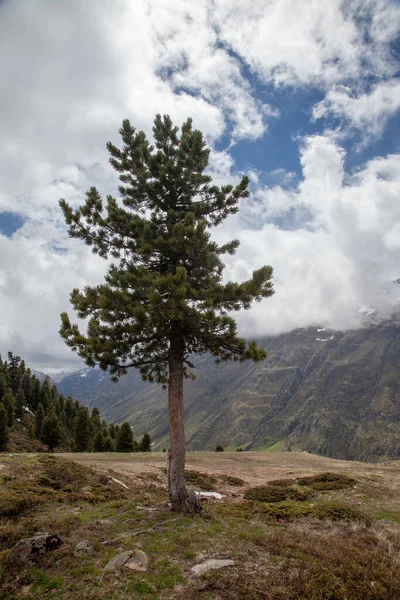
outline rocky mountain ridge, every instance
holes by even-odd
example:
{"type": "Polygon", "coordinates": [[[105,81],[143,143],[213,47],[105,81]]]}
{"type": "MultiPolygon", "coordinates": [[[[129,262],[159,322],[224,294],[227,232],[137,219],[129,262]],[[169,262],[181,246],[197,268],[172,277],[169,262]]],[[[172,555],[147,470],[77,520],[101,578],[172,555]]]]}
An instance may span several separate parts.
{"type": "MultiPolygon", "coordinates": [[[[238,447],[257,450],[306,450],[336,458],[373,461],[400,458],[400,380],[398,372],[400,361],[400,323],[392,320],[383,323],[348,332],[326,330],[322,327],[295,330],[289,333],[258,341],[268,352],[268,359],[260,363],[223,363],[217,366],[208,354],[194,358],[197,380],[185,382],[185,423],[188,448],[194,450],[215,449],[216,443],[230,449],[238,447]]],[[[159,386],[141,381],[139,373],[133,370],[116,384],[110,381],[108,375],[97,369],[84,369],[63,379],[57,387],[66,395],[73,395],[88,406],[97,405],[105,417],[117,421],[130,420],[139,434],[147,429],[159,449],[168,445],[168,421],[166,393],[159,386]]]]}

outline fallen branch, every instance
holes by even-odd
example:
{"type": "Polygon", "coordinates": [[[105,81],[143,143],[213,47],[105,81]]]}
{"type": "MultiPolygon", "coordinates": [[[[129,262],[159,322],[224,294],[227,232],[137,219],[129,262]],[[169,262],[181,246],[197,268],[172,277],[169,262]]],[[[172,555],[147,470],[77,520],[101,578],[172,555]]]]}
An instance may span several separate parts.
{"type": "MultiPolygon", "coordinates": [[[[107,540],[102,542],[101,541],[102,545],[110,545],[122,539],[129,537],[133,537],[147,533],[157,528],[180,519],[179,517],[157,523],[151,527],[147,529],[138,531],[131,534],[127,534],[125,533],[111,540],[107,540]]],[[[134,519],[127,519],[124,524],[131,520],[134,519]]]]}
{"type": "Polygon", "coordinates": [[[110,545],[124,538],[126,539],[126,534],[123,534],[111,540],[106,540],[102,542],[101,541],[102,545],[110,545]]]}
{"type": "Polygon", "coordinates": [[[131,535],[133,536],[137,536],[151,531],[168,523],[176,521],[180,519],[180,517],[178,517],[176,518],[157,523],[151,527],[147,529],[136,532],[131,535]]]}

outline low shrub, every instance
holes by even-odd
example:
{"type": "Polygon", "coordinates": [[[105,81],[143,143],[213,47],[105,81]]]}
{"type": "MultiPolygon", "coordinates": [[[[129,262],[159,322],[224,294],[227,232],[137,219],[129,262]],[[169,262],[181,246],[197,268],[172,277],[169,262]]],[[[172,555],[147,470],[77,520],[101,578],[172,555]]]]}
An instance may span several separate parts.
{"type": "Polygon", "coordinates": [[[240,478],[228,475],[219,475],[219,480],[228,485],[233,486],[241,486],[246,484],[246,482],[240,478]]]}
{"type": "Polygon", "coordinates": [[[371,519],[362,511],[356,508],[350,506],[342,502],[334,501],[336,502],[322,502],[314,505],[312,515],[320,519],[324,519],[334,521],[356,521],[364,523],[367,525],[371,525],[371,519]]]}
{"type": "Polygon", "coordinates": [[[265,513],[277,519],[280,518],[285,521],[292,521],[303,518],[308,516],[317,518],[321,520],[356,522],[363,523],[367,525],[371,525],[371,519],[362,511],[341,502],[321,502],[313,504],[293,501],[291,502],[270,503],[264,505],[265,513]]]}
{"type": "Polygon", "coordinates": [[[274,503],[289,500],[304,501],[310,498],[311,495],[309,491],[303,490],[299,490],[293,487],[285,487],[281,488],[275,485],[266,485],[262,486],[257,486],[249,489],[244,493],[244,498],[248,500],[256,500],[260,502],[274,503]]]}
{"type": "Polygon", "coordinates": [[[41,503],[42,500],[39,494],[37,494],[25,488],[16,490],[4,488],[0,489],[0,518],[17,517],[33,507],[41,503]]]}
{"type": "Polygon", "coordinates": [[[312,476],[308,476],[297,478],[297,482],[299,485],[309,487],[317,491],[324,491],[337,490],[352,487],[357,481],[353,478],[347,475],[329,472],[325,472],[320,474],[312,476]]]}
{"type": "Polygon", "coordinates": [[[292,484],[296,484],[296,480],[292,479],[275,479],[277,480],[272,480],[267,482],[268,485],[280,487],[289,487],[294,485],[292,484]]]}
{"type": "Polygon", "coordinates": [[[187,483],[193,486],[206,491],[210,491],[215,490],[215,485],[217,482],[217,477],[208,474],[196,471],[189,470],[185,470],[185,479],[187,483]]]}
{"type": "Polygon", "coordinates": [[[37,482],[41,485],[52,488],[56,490],[61,490],[66,487],[78,489],[84,485],[88,485],[94,478],[98,484],[99,479],[92,469],[88,467],[80,465],[72,461],[57,457],[45,455],[38,458],[39,472],[37,476],[37,482]]]}

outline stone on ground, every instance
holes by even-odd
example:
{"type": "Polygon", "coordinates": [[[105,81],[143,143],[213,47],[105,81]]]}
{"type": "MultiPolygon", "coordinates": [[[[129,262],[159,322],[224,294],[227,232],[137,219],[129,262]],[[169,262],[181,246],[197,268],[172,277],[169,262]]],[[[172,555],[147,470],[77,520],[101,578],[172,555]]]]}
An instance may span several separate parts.
{"type": "Polygon", "coordinates": [[[93,548],[89,541],[90,540],[83,540],[77,544],[74,551],[74,556],[79,556],[82,554],[92,554],[93,552],[93,548]]]}
{"type": "Polygon", "coordinates": [[[136,550],[129,560],[124,564],[124,568],[127,568],[133,571],[140,571],[142,572],[147,571],[149,564],[149,559],[146,553],[140,550],[136,550]]]}
{"type": "Polygon", "coordinates": [[[48,533],[39,532],[32,537],[20,540],[10,551],[7,558],[8,564],[19,563],[27,563],[49,552],[60,548],[63,542],[57,535],[48,533]]]}
{"type": "Polygon", "coordinates": [[[197,565],[193,566],[191,570],[194,575],[199,576],[209,571],[235,565],[235,561],[228,559],[210,559],[206,561],[197,565]]]}
{"type": "Polygon", "coordinates": [[[147,571],[149,563],[149,558],[143,551],[139,550],[130,550],[121,553],[112,558],[106,565],[104,568],[105,571],[114,571],[125,567],[131,570],[136,571],[147,571]]]}

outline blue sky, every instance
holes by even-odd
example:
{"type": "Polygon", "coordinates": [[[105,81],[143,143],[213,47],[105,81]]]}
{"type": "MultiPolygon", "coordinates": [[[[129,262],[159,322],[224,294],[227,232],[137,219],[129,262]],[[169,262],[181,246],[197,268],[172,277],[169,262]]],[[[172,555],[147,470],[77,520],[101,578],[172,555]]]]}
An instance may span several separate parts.
{"type": "Polygon", "coordinates": [[[191,115],[195,126],[202,130],[211,148],[210,171],[217,183],[237,182],[244,172],[250,175],[252,195],[213,235],[219,240],[237,237],[242,243],[236,256],[227,258],[226,279],[242,280],[264,263],[274,266],[276,295],[237,317],[243,335],[273,335],[298,327],[321,325],[335,329],[363,326],[364,307],[371,307],[384,319],[398,309],[398,292],[391,282],[400,275],[400,78],[400,4],[392,0],[359,0],[301,3],[293,0],[201,0],[197,2],[146,0],[98,0],[94,14],[91,0],[73,0],[63,3],[52,0],[0,0],[0,70],[5,74],[0,83],[2,144],[0,150],[0,301],[4,318],[0,326],[0,352],[19,352],[38,369],[56,372],[79,367],[79,362],[58,337],[59,313],[69,307],[68,295],[72,288],[101,282],[107,265],[77,241],[68,239],[57,201],[61,196],[77,207],[92,184],[103,193],[116,193],[116,179],[107,162],[106,141],[118,142],[118,128],[125,117],[150,136],[155,113],[168,113],[178,125],[191,115]]]}

